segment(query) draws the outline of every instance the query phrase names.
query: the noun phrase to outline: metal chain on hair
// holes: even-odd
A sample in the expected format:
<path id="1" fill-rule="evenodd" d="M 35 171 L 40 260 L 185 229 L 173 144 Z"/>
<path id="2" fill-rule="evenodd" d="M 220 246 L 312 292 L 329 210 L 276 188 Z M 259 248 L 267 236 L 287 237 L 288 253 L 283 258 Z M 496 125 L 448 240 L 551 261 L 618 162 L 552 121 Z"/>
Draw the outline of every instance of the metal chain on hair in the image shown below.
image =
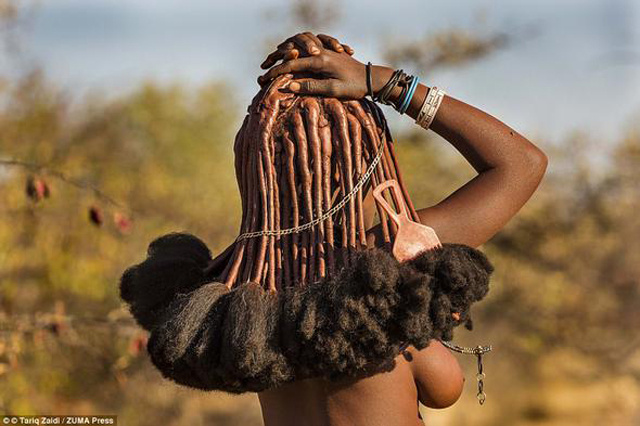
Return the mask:
<path id="1" fill-rule="evenodd" d="M 381 141 L 378 147 L 378 152 L 366 171 L 350 192 L 345 195 L 341 201 L 321 216 L 311 221 L 295 227 L 278 230 L 267 230 L 243 233 L 237 237 L 236 241 L 262 236 L 279 236 L 293 234 L 309 229 L 333 216 L 339 211 L 353 198 L 369 179 L 371 175 L 374 171 L 384 152 L 385 138 L 381 138 Z"/>

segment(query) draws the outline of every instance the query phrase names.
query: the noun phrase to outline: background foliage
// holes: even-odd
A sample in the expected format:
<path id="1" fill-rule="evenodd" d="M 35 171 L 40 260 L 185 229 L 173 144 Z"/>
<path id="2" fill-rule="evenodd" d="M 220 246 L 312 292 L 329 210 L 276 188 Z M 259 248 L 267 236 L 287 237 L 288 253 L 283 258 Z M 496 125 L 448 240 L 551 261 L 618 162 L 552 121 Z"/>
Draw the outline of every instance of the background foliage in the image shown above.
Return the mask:
<path id="1" fill-rule="evenodd" d="M 232 141 L 243 110 L 224 85 L 215 83 L 196 88 L 148 83 L 114 100 L 87 98 L 73 105 L 39 70 L 16 76 L 0 76 L 0 243 L 0 414 L 117 414 L 122 425 L 262 424 L 254 395 L 235 397 L 189 391 L 162 380 L 145 355 L 146 336 L 135 326 L 118 298 L 117 281 L 125 267 L 142 259 L 148 242 L 161 233 L 182 229 L 200 236 L 217 252 L 233 239 L 239 220 L 239 204 L 232 166 Z M 429 424 L 470 425 L 634 425 L 640 423 L 640 223 L 640 129 L 631 127 L 620 141 L 598 141 L 578 132 L 556 147 L 539 142 L 551 159 L 551 169 L 537 194 L 515 219 L 484 247 L 497 269 L 489 297 L 475 309 L 476 331 L 457 331 L 456 340 L 461 344 L 494 344 L 495 351 L 486 358 L 488 402 L 481 409 L 474 398 L 474 358 L 461 357 L 468 379 L 463 398 L 449 410 L 423 410 Z M 472 176 L 472 169 L 445 142 L 429 133 L 410 131 L 395 135 L 400 162 L 417 205 L 436 203 Z M 476 35 L 448 30 L 390 52 L 389 60 L 415 63 L 422 67 L 457 66 L 503 47 L 509 37 L 501 34 Z M 313 27 L 318 16 L 336 19 L 316 2 L 295 2 L 291 20 Z M 9 28 L 19 14 L 13 3 L 0 1 L 3 28 Z"/>

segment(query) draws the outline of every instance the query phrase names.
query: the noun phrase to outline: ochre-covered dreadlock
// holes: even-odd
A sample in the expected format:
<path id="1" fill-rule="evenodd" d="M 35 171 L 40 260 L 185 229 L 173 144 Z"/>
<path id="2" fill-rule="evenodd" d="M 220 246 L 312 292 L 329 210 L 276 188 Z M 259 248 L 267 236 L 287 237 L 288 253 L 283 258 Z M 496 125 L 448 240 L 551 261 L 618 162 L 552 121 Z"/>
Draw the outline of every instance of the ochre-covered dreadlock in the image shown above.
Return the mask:
<path id="1" fill-rule="evenodd" d="M 365 100 L 343 102 L 332 98 L 298 97 L 279 91 L 290 80 L 285 76 L 275 80 L 271 86 L 255 98 L 235 142 L 235 167 L 242 200 L 243 213 L 240 231 L 244 234 L 260 231 L 289 229 L 322 217 L 336 202 L 349 194 L 377 155 L 380 148 L 384 151 L 365 189 L 358 192 L 335 217 L 330 216 L 309 229 L 285 235 L 261 235 L 253 238 L 240 239 L 225 267 L 215 278 L 230 287 L 252 281 L 274 292 L 285 286 L 314 283 L 349 263 L 355 251 L 368 247 L 364 219 L 363 191 L 391 178 L 400 182 L 413 219 L 418 219 L 402 181 L 383 117 L 376 105 Z M 378 211 L 384 242 L 389 245 L 398 229 L 379 206 Z M 399 200 L 393 195 L 393 202 L 398 209 Z"/>

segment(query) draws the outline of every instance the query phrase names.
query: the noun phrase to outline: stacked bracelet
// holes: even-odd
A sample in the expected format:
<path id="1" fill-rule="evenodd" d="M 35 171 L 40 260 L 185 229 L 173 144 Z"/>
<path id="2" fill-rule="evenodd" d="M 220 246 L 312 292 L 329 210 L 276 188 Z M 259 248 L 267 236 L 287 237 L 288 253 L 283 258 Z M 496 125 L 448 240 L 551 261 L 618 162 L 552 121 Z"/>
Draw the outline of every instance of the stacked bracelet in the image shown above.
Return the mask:
<path id="1" fill-rule="evenodd" d="M 366 67 L 367 89 L 369 95 L 373 101 L 382 103 L 388 105 L 392 105 L 401 115 L 407 112 L 420 80 L 418 76 L 410 76 L 404 73 L 401 69 L 395 70 L 391 77 L 379 92 L 374 96 L 371 81 L 371 65 L 369 62 Z M 428 93 L 424 101 L 416 118 L 416 123 L 427 129 L 431 124 L 440 105 L 445 94 L 445 92 L 434 86 Z M 389 95 L 398 86 L 403 87 L 396 105 L 388 100 Z"/>
<path id="2" fill-rule="evenodd" d="M 390 101 L 388 101 L 388 97 L 392 91 L 398 84 L 401 79 L 405 76 L 403 70 L 399 69 L 394 72 L 389 80 L 378 93 L 376 97 L 372 100 L 382 103 L 386 105 L 392 105 Z"/>
<path id="3" fill-rule="evenodd" d="M 400 68 L 399 70 L 395 70 L 391 77 L 388 81 L 378 93 L 377 96 L 372 97 L 373 100 L 387 105 L 392 105 L 401 114 L 405 113 L 409 106 L 418 84 L 419 80 L 419 76 L 410 76 L 403 72 Z M 398 86 L 402 86 L 402 91 L 398 99 L 397 104 L 393 104 L 388 98 L 392 91 Z M 370 72 L 368 70 L 367 78 L 369 78 Z M 370 71 L 370 65 L 366 68 Z"/>
<path id="4" fill-rule="evenodd" d="M 405 113 L 409 106 L 412 98 L 415 92 L 417 85 L 419 81 L 419 76 L 412 76 L 408 85 L 406 92 L 403 97 L 399 98 L 402 100 L 399 103 L 400 106 L 397 109 L 401 115 Z"/>
<path id="5" fill-rule="evenodd" d="M 431 125 L 446 93 L 442 90 L 434 86 L 429 91 L 424 101 L 416 118 L 415 123 L 427 130 Z"/>

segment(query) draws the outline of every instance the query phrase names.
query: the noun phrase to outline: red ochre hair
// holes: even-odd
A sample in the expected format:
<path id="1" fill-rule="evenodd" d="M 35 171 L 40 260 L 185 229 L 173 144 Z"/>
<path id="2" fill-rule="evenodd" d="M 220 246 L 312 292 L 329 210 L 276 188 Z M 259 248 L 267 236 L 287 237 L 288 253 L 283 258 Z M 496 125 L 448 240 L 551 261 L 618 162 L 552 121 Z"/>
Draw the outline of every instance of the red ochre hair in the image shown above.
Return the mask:
<path id="1" fill-rule="evenodd" d="M 293 228 L 321 217 L 349 194 L 382 148 L 383 153 L 366 186 L 352 197 L 343 209 L 307 230 L 286 235 L 269 235 L 240 240 L 235 246 L 229 259 L 224 258 L 225 266 L 216 278 L 230 288 L 237 284 L 255 282 L 272 291 L 292 285 L 312 283 L 349 264 L 356 250 L 367 248 L 363 203 L 363 195 L 370 187 L 392 178 L 399 181 L 414 220 L 419 220 L 402 182 L 390 138 L 381 112 L 375 104 L 364 100 L 342 102 L 333 98 L 301 97 L 279 91 L 290 80 L 285 76 L 277 79 L 255 98 L 235 141 L 235 169 L 242 200 L 242 233 Z M 383 210 L 378 208 L 383 239 L 388 245 L 395 237 L 396 227 Z M 394 204 L 405 201 L 393 198 Z"/>

